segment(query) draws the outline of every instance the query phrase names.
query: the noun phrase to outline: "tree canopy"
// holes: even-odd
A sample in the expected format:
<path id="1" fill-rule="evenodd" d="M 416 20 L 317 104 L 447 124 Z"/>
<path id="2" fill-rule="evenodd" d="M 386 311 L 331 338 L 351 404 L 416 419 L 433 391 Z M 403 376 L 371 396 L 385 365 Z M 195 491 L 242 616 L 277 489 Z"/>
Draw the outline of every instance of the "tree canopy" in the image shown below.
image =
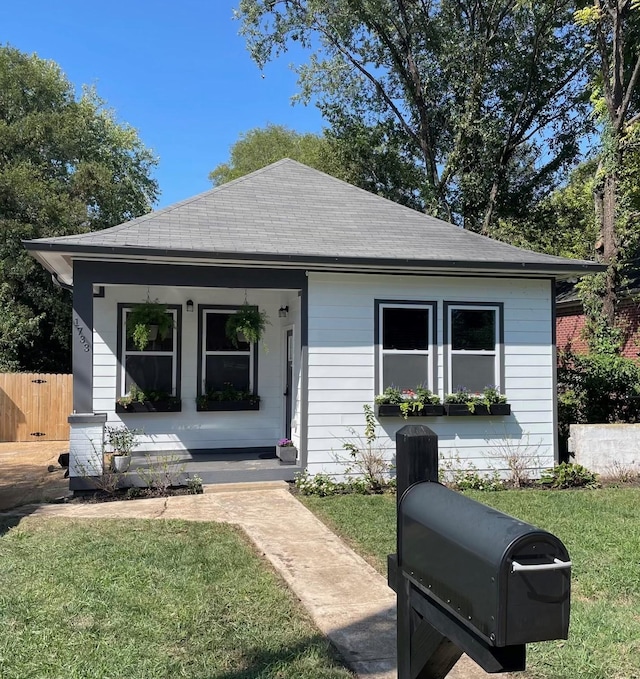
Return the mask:
<path id="1" fill-rule="evenodd" d="M 294 41 L 308 49 L 310 59 L 298 69 L 302 100 L 315 97 L 333 131 L 383 127 L 390 138 L 403 140 L 397 147 L 423 172 L 420 193 L 431 213 L 489 234 L 497 218 L 526 215 L 529 207 L 557 183 L 558 175 L 575 163 L 580 135 L 586 131 L 585 69 L 590 53 L 585 29 L 573 23 L 574 4 L 565 0 L 544 0 L 534 3 L 511 0 L 483 3 L 476 0 L 276 0 L 241 0 L 237 15 L 253 59 L 262 67 Z"/>
<path id="2" fill-rule="evenodd" d="M 299 133 L 284 126 L 270 124 L 263 128 L 254 128 L 243 134 L 231 147 L 229 162 L 218 165 L 208 176 L 215 186 L 238 178 L 283 158 L 290 158 L 384 197 L 417 209 L 424 209 L 425 201 L 420 193 L 421 173 L 412 161 L 411 155 L 405 153 L 403 148 L 404 140 L 394 136 L 392 130 L 387 130 L 381 125 L 373 127 L 355 123 L 341 129 L 325 130 L 324 134 Z"/>
<path id="3" fill-rule="evenodd" d="M 209 175 L 214 187 L 233 180 L 284 158 L 295 160 L 330 174 L 336 174 L 332 160 L 328 140 L 312 133 L 300 133 L 280 125 L 269 124 L 264 128 L 255 128 L 243 133 L 231 147 L 229 162 L 218 165 Z"/>
<path id="4" fill-rule="evenodd" d="M 73 86 L 55 63 L 22 52 L 10 46 L 0 46 L 0 257 L 0 370 L 70 371 L 71 300 L 69 293 L 55 286 L 49 274 L 29 256 L 21 244 L 21 240 L 79 233 L 112 226 L 149 211 L 158 194 L 157 182 L 149 175 L 157 162 L 151 152 L 143 146 L 135 130 L 118 122 L 93 90 L 87 89 L 78 97 Z"/>

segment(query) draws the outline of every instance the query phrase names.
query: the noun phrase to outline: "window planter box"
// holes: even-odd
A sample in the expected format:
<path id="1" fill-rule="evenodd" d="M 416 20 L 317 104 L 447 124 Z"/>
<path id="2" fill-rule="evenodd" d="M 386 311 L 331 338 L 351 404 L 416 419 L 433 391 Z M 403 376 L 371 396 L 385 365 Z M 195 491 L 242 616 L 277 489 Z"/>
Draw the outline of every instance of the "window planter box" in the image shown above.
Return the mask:
<path id="1" fill-rule="evenodd" d="M 205 404 L 197 403 L 197 412 L 222 411 L 255 411 L 259 410 L 260 404 L 259 400 L 222 401 L 216 401 L 209 400 Z"/>
<path id="2" fill-rule="evenodd" d="M 444 415 L 444 407 L 441 405 L 425 405 L 421 410 L 417 411 L 409 410 L 407 414 L 410 417 L 435 417 Z M 403 414 L 398 404 L 379 404 L 377 407 L 377 417 L 403 417 Z"/>
<path id="3" fill-rule="evenodd" d="M 181 412 L 181 401 L 175 399 L 167 400 L 135 402 L 125 405 L 116 402 L 115 409 L 115 413 L 138 413 L 161 412 Z"/>
<path id="4" fill-rule="evenodd" d="M 475 406 L 472 412 L 467 404 L 445 404 L 444 409 L 447 416 L 507 416 L 511 414 L 511 408 L 510 404 L 493 404 L 488 407 L 481 404 Z"/>

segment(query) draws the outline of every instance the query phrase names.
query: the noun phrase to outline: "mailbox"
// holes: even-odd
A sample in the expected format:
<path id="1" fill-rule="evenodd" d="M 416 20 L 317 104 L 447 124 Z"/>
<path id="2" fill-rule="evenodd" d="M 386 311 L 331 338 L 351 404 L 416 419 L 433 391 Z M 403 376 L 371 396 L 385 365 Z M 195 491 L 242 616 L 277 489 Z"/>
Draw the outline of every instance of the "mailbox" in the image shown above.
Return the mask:
<path id="1" fill-rule="evenodd" d="M 421 482 L 408 488 L 399 502 L 398 529 L 398 565 L 425 595 L 492 646 L 501 647 L 555 639 L 566 639 L 568 634 L 570 603 L 570 561 L 566 548 L 554 535 L 470 499 L 435 482 Z"/>

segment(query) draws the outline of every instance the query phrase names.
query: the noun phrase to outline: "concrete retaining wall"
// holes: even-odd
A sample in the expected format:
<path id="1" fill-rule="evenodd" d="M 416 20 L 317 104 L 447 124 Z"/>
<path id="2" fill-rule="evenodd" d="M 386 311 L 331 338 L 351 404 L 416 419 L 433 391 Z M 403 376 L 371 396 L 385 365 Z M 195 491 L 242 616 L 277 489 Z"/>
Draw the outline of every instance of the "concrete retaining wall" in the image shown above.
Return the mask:
<path id="1" fill-rule="evenodd" d="M 570 425 L 569 451 L 574 454 L 576 462 L 599 474 L 613 476 L 622 472 L 633 471 L 640 473 L 640 424 L 597 424 L 595 425 Z"/>

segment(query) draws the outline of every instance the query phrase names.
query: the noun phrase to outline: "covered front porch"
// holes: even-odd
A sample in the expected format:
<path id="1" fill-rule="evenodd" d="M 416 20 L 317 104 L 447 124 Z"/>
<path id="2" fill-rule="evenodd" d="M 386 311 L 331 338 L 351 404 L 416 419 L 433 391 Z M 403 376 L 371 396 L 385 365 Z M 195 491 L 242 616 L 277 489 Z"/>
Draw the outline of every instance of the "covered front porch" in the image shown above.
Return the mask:
<path id="1" fill-rule="evenodd" d="M 187 480 L 196 476 L 205 484 L 216 484 L 267 481 L 293 481 L 296 474 L 303 471 L 299 460 L 294 464 L 282 464 L 276 455 L 275 447 L 266 447 L 262 449 L 194 450 L 161 451 L 153 453 L 134 452 L 129 470 L 124 474 L 123 485 L 138 487 L 148 487 L 150 480 L 166 478 L 171 481 L 171 485 L 187 485 Z"/>
<path id="2" fill-rule="evenodd" d="M 74 261 L 74 415 L 72 419 L 70 488 L 78 489 L 87 487 L 80 468 L 87 468 L 87 454 L 97 450 L 109 453 L 107 430 L 124 425 L 136 433 L 135 459 L 130 472 L 132 485 L 142 485 L 144 476 L 135 471 L 153 459 L 152 468 L 174 458 L 187 476 L 196 474 L 206 483 L 290 479 L 306 466 L 303 411 L 306 334 L 306 277 L 298 271 L 261 270 L 189 265 L 91 263 Z M 152 339 L 142 348 L 135 346 L 128 332 L 127 318 L 136 305 L 150 301 L 162 304 L 171 320 L 171 331 L 165 336 Z M 225 334 L 225 321 L 244 305 L 250 305 L 266 315 L 268 321 L 261 341 L 230 343 Z M 278 439 L 292 438 L 299 452 L 297 465 L 282 465 L 273 455 Z M 78 446 L 73 428 L 91 428 L 90 442 Z"/>

